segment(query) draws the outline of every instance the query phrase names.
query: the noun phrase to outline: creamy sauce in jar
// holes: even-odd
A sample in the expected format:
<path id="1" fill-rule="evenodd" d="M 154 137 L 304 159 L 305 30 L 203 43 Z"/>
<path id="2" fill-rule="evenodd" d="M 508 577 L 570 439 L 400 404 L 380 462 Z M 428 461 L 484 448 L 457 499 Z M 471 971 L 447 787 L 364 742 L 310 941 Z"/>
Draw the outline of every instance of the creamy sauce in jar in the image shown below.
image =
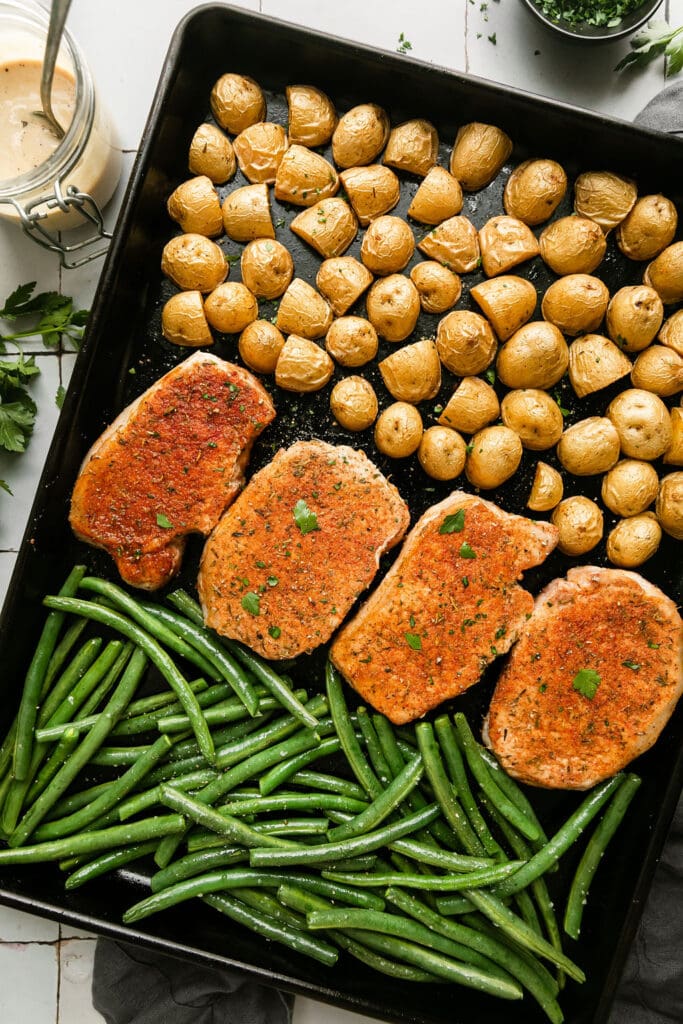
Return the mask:
<path id="1" fill-rule="evenodd" d="M 10 179 L 38 167 L 55 151 L 60 141 L 45 118 L 38 113 L 42 110 L 40 95 L 41 62 L 32 60 L 4 62 L 0 66 L 0 156 L 0 180 Z M 59 122 L 66 131 L 72 120 L 75 105 L 76 91 L 74 77 L 65 69 L 58 67 L 55 72 L 52 91 L 52 109 Z"/>

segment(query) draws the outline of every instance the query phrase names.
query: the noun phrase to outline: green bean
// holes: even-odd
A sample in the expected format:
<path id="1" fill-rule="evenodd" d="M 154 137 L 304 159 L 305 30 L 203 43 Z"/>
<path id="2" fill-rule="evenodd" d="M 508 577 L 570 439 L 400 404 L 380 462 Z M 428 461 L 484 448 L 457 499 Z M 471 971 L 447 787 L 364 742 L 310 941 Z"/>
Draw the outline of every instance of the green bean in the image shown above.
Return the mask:
<path id="1" fill-rule="evenodd" d="M 301 728 L 300 723 L 293 715 L 285 715 L 243 741 L 236 742 L 219 748 L 216 755 L 217 766 L 223 769 L 240 762 L 255 753 L 266 748 L 273 743 L 289 736 Z M 307 712 L 318 727 L 320 718 L 324 715 L 327 709 L 327 702 L 322 695 L 316 695 L 307 704 Z"/>
<path id="2" fill-rule="evenodd" d="M 176 694 L 171 689 L 140 698 L 131 703 L 124 716 L 124 720 L 157 711 L 178 703 Z M 199 695 L 215 689 L 216 687 L 209 687 L 207 682 L 202 677 L 189 683 L 192 690 L 197 694 L 199 699 Z M 215 684 L 222 687 L 228 684 Z"/>
<path id="3" fill-rule="evenodd" d="M 191 852 L 152 875 L 150 883 L 153 894 L 187 879 L 206 873 L 218 868 L 231 866 L 248 860 L 248 851 L 240 846 L 232 846 L 224 844 L 222 847 Z"/>
<path id="4" fill-rule="evenodd" d="M 579 937 L 583 912 L 592 880 L 607 846 L 622 821 L 628 807 L 641 783 L 641 779 L 633 773 L 626 775 L 613 797 L 589 841 L 578 866 L 572 882 L 564 918 L 564 931 L 575 940 Z"/>
<path id="5" fill-rule="evenodd" d="M 472 903 L 466 897 L 456 896 L 446 896 L 438 898 L 438 911 L 443 916 L 456 916 L 466 914 L 470 914 L 475 909 Z"/>
<path id="6" fill-rule="evenodd" d="M 336 842 L 354 836 L 364 834 L 375 828 L 394 812 L 403 799 L 412 791 L 422 776 L 424 769 L 422 759 L 418 754 L 368 807 L 351 820 L 344 824 L 339 826 L 330 833 L 329 842 Z"/>
<path id="7" fill-rule="evenodd" d="M 274 837 L 268 836 L 250 827 L 238 819 L 228 815 L 219 813 L 198 800 L 167 785 L 161 785 L 161 799 L 165 805 L 189 818 L 196 823 L 220 835 L 226 836 L 233 842 L 248 847 L 299 848 L 296 844 Z"/>
<path id="8" fill-rule="evenodd" d="M 10 864 L 37 863 L 62 860 L 63 858 L 82 854 L 92 854 L 118 846 L 128 845 L 179 832 L 184 826 L 184 820 L 181 815 L 174 814 L 156 817 L 114 826 L 110 828 L 85 832 L 46 843 L 0 850 L 0 866 Z"/>
<path id="9" fill-rule="evenodd" d="M 374 887 L 398 885 L 408 888 L 419 888 L 428 891 L 462 891 L 466 889 L 484 887 L 506 878 L 524 862 L 520 861 L 511 861 L 492 867 L 473 871 L 460 875 L 453 874 L 440 876 L 398 872 L 381 872 L 366 874 L 322 871 L 322 876 L 327 879 L 345 884 L 354 884 L 360 887 Z"/>
<path id="10" fill-rule="evenodd" d="M 346 796 L 353 800 L 366 802 L 366 794 L 362 787 L 346 779 L 311 770 L 299 770 L 290 778 L 290 782 L 294 785 L 316 790 L 320 790 Z"/>
<path id="11" fill-rule="evenodd" d="M 88 764 L 103 767 L 110 767 L 115 768 L 129 766 L 133 765 L 149 748 L 150 744 L 141 744 L 134 746 L 102 746 L 89 760 Z M 91 730 L 85 735 L 90 735 Z"/>
<path id="12" fill-rule="evenodd" d="M 536 878 L 543 874 L 574 843 L 621 783 L 623 775 L 619 774 L 594 788 L 577 809 L 544 847 L 533 856 L 514 876 L 495 887 L 494 893 L 498 898 L 503 899 L 527 887 Z"/>
<path id="13" fill-rule="evenodd" d="M 88 804 L 103 792 L 107 790 L 110 784 L 109 779 L 107 781 L 91 786 L 62 798 L 55 803 L 46 816 L 46 820 L 51 820 L 71 813 Z"/>
<path id="14" fill-rule="evenodd" d="M 74 724 L 69 721 L 79 710 L 92 692 L 115 665 L 123 650 L 123 644 L 117 640 L 109 642 L 102 651 L 59 703 L 53 711 L 47 700 L 39 716 L 39 723 L 35 734 L 39 743 L 50 742 L 60 738 L 61 732 L 51 733 L 52 729 L 66 728 Z M 50 732 L 47 737 L 42 734 L 47 728 Z M 81 730 L 75 727 L 77 732 Z"/>
<path id="15" fill-rule="evenodd" d="M 381 794 L 383 787 L 368 763 L 355 736 L 355 731 L 349 715 L 343 692 L 341 676 L 329 659 L 326 664 L 326 690 L 330 714 L 334 723 L 336 732 L 347 760 L 357 780 L 369 796 L 374 799 Z"/>
<path id="16" fill-rule="evenodd" d="M 78 733 L 74 728 L 66 730 L 54 748 L 53 751 L 35 777 L 26 795 L 26 803 L 29 807 L 44 790 L 66 760 L 70 757 L 78 742 Z"/>
<path id="17" fill-rule="evenodd" d="M 330 822 L 325 818 L 307 818 L 289 818 L 281 820 L 271 820 L 247 823 L 253 832 L 265 836 L 324 836 L 327 832 Z M 223 841 L 222 835 L 215 832 L 198 830 L 189 835 L 187 841 L 187 848 L 190 852 L 219 847 Z M 255 836 L 252 845 L 265 845 L 257 843 Z M 299 844 L 288 843 L 290 846 Z"/>
<path id="18" fill-rule="evenodd" d="M 391 849 L 420 863 L 437 867 L 450 872 L 468 872 L 479 869 L 486 869 L 494 866 L 494 862 L 491 858 L 483 857 L 475 857 L 457 853 L 413 839 L 404 838 L 391 843 Z"/>
<path id="19" fill-rule="evenodd" d="M 356 710 L 356 720 L 373 769 L 383 788 L 387 787 L 393 777 L 391 770 L 383 751 L 375 728 L 368 714 L 367 707 L 359 706 Z"/>
<path id="20" fill-rule="evenodd" d="M 283 944 L 328 966 L 334 965 L 338 958 L 337 951 L 330 945 L 314 938 L 306 933 L 287 928 L 269 916 L 246 907 L 238 901 L 223 895 L 210 895 L 202 898 L 204 902 L 236 922 L 245 926 L 268 939 Z"/>
<path id="21" fill-rule="evenodd" d="M 118 812 L 120 820 L 124 821 L 146 809 L 161 803 L 161 796 L 160 783 L 148 789 L 133 795 L 119 805 Z M 173 780 L 173 787 L 182 791 L 190 791 L 204 786 L 218 777 L 218 773 L 211 769 L 206 768 L 194 771 Z"/>
<path id="22" fill-rule="evenodd" d="M 98 708 L 109 694 L 127 665 L 136 646 L 131 641 L 126 641 L 117 659 L 109 671 L 84 702 L 76 716 L 76 721 L 87 717 Z"/>
<path id="23" fill-rule="evenodd" d="M 251 814 L 258 814 L 283 811 L 304 810 L 316 810 L 337 809 L 356 814 L 365 810 L 369 805 L 365 802 L 334 794 L 312 793 L 292 793 L 285 795 L 234 799 L 221 806 L 221 810 L 238 817 Z"/>
<path id="24" fill-rule="evenodd" d="M 201 750 L 208 761 L 212 764 L 214 757 L 214 747 L 210 732 L 188 682 L 170 657 L 152 637 L 135 623 L 119 613 L 100 606 L 93 602 L 72 598 L 46 597 L 43 602 L 48 607 L 81 615 L 108 626 L 138 645 L 149 657 L 176 693 L 184 709 L 191 718 L 193 730 Z"/>
<path id="25" fill-rule="evenodd" d="M 325 863 L 325 867 L 331 870 L 356 871 L 368 871 L 374 869 L 378 862 L 379 858 L 375 855 L 364 855 L 356 857 L 346 858 L 337 861 L 331 860 Z"/>
<path id="26" fill-rule="evenodd" d="M 120 867 L 153 853 L 157 844 L 157 839 L 140 843 L 104 853 L 95 859 L 85 863 L 66 878 L 64 887 L 68 890 L 77 888 L 89 881 L 115 870 Z"/>
<path id="27" fill-rule="evenodd" d="M 204 619 L 201 607 L 188 593 L 181 588 L 167 595 L 167 600 L 176 607 L 177 610 L 196 625 L 204 626 Z"/>
<path id="28" fill-rule="evenodd" d="M 216 749 L 258 732 L 266 726 L 271 720 L 271 713 L 267 713 L 257 718 L 248 717 L 243 720 L 229 724 L 212 732 Z M 168 759 L 169 761 L 182 760 L 200 753 L 198 745 L 194 737 L 186 740 L 178 739 Z"/>
<path id="29" fill-rule="evenodd" d="M 208 724 L 212 726 L 224 723 L 238 721 L 246 717 L 248 713 L 238 697 L 213 704 L 205 710 L 204 716 Z M 173 715 L 158 718 L 157 727 L 161 733 L 173 733 L 182 731 L 188 728 L 189 719 L 182 715 Z M 280 710 L 282 704 L 273 697 L 258 697 L 258 706 L 257 713 L 260 717 L 267 712 Z M 302 695 L 303 699 L 307 700 L 308 696 L 305 690 L 299 690 L 295 693 Z"/>
<path id="30" fill-rule="evenodd" d="M 69 655 L 89 623 L 84 619 L 75 619 L 66 629 L 63 636 L 54 651 L 47 668 L 41 699 L 49 689 L 65 663 Z"/>
<path id="31" fill-rule="evenodd" d="M 278 787 L 294 777 L 303 767 L 321 759 L 337 753 L 341 748 L 341 744 L 337 736 L 331 736 L 321 742 L 318 746 L 294 756 L 279 764 L 274 765 L 270 770 L 263 775 L 259 781 L 259 788 L 264 797 L 275 791 Z M 361 790 L 364 799 L 366 795 L 365 791 Z"/>
<path id="32" fill-rule="evenodd" d="M 506 773 L 492 753 L 481 745 L 477 745 L 480 756 L 488 768 L 495 782 L 508 798 L 513 802 L 529 821 L 535 825 L 539 834 L 539 838 L 530 841 L 535 852 L 548 842 L 548 838 L 536 814 L 532 805 L 516 782 Z"/>
<path id="33" fill-rule="evenodd" d="M 140 650 L 136 650 L 111 698 L 101 716 L 100 722 L 87 734 L 71 757 L 61 768 L 43 792 L 27 812 L 8 840 L 11 846 L 20 846 L 40 823 L 50 809 L 72 783 L 94 752 L 102 743 L 122 712 L 128 704 L 140 681 L 147 663 L 146 656 Z"/>
<path id="34" fill-rule="evenodd" d="M 472 829 L 455 795 L 453 787 L 447 777 L 434 735 L 433 727 L 427 722 L 420 722 L 415 731 L 420 752 L 424 761 L 426 774 L 442 812 L 448 823 L 452 828 L 465 852 L 473 856 L 483 856 L 485 852 L 484 847 Z"/>
<path id="35" fill-rule="evenodd" d="M 533 901 L 527 890 L 521 890 L 513 896 L 516 903 L 522 919 L 527 925 L 539 935 L 543 934 L 539 918 Z"/>
<path id="36" fill-rule="evenodd" d="M 269 893 L 261 889 L 236 888 L 231 891 L 232 896 L 254 910 L 268 915 L 285 926 L 289 926 L 302 932 L 306 932 L 306 924 L 305 917 L 283 906 Z"/>

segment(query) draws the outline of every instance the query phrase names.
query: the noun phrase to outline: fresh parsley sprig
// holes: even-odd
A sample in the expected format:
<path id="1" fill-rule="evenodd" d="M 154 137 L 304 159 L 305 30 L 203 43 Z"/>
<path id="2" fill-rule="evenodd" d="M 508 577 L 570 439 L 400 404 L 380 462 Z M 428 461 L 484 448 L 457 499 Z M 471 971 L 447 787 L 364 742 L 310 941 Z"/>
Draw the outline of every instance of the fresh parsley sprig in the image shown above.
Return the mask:
<path id="1" fill-rule="evenodd" d="M 0 319 L 12 322 L 28 317 L 38 318 L 30 327 L 8 334 L 0 334 L 0 352 L 6 352 L 6 342 L 16 343 L 32 337 L 40 336 L 45 346 L 55 348 L 66 337 L 77 349 L 80 345 L 88 315 L 88 310 L 74 310 L 72 298 L 53 291 L 34 294 L 36 282 L 30 282 L 18 287 L 7 299 L 0 312 Z"/>
<path id="2" fill-rule="evenodd" d="M 671 77 L 683 70 L 683 25 L 673 30 L 665 20 L 653 20 L 647 23 L 647 27 L 633 37 L 630 42 L 632 50 L 620 61 L 614 70 L 619 71 L 629 67 L 643 67 L 664 53 L 665 61 L 665 77 Z"/>

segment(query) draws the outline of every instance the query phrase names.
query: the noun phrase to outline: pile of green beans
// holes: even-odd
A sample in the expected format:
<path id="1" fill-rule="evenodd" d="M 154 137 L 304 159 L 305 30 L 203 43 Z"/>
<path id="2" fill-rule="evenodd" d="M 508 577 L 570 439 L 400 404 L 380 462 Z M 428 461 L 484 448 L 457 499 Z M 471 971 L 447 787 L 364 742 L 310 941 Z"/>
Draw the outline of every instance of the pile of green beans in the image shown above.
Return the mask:
<path id="1" fill-rule="evenodd" d="M 563 929 L 572 940 L 578 939 L 590 885 L 606 848 L 641 783 L 635 774 L 616 775 L 589 792 L 553 836 L 548 837 L 527 796 L 478 742 L 462 712 L 399 728 L 363 707 L 349 711 L 340 675 L 327 663 L 324 693 L 308 694 L 248 649 L 206 630 L 198 604 L 184 590 L 168 595 L 172 609 L 138 598 L 76 566 L 57 595 L 45 598 L 48 615 L 26 675 L 18 713 L 0 748 L 0 865 L 58 861 L 70 891 L 129 864 L 152 865 L 151 894 L 124 912 L 123 922 L 131 923 L 195 898 L 236 922 L 330 968 L 343 953 L 388 976 L 409 982 L 453 982 L 512 1001 L 530 993 L 553 1024 L 564 1020 L 557 998 L 565 978 L 582 983 L 584 971 L 564 950 L 551 896 L 557 862 L 600 814 L 566 895 Z M 139 694 L 151 662 L 167 687 L 159 692 Z M 92 769 L 106 772 L 105 780 L 92 785 Z M 346 767 L 333 774 L 326 767 L 342 758 Z"/>

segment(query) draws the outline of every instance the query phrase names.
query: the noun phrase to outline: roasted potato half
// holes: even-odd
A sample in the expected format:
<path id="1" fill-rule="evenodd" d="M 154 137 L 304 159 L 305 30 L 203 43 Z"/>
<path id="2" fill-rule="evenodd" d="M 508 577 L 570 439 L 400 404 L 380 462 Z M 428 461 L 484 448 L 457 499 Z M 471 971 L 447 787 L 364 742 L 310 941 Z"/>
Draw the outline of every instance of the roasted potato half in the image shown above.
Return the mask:
<path id="1" fill-rule="evenodd" d="M 383 160 L 385 164 L 405 172 L 424 177 L 437 162 L 438 157 L 439 139 L 437 130 L 430 122 L 423 119 L 414 119 L 403 123 L 392 129 L 387 142 Z"/>
<path id="2" fill-rule="evenodd" d="M 316 278 L 317 287 L 330 304 L 336 316 L 343 316 L 370 285 L 373 280 L 373 276 L 365 266 L 353 257 L 347 256 L 331 258 L 322 262 Z"/>
<path id="3" fill-rule="evenodd" d="M 502 130 L 494 126 L 477 122 L 472 122 L 461 127 L 457 133 L 450 159 L 450 173 L 457 178 L 465 191 L 477 191 L 491 182 L 497 175 L 512 152 L 512 141 Z"/>
<path id="4" fill-rule="evenodd" d="M 655 554 L 661 542 L 662 530 L 654 513 L 646 513 L 620 520 L 610 532 L 607 539 L 606 550 L 609 561 L 620 567 L 628 569 L 641 565 Z"/>
<path id="5" fill-rule="evenodd" d="M 558 549 L 563 553 L 572 556 L 579 556 L 593 549 L 602 540 L 604 528 L 603 514 L 596 503 L 585 496 L 579 495 L 562 500 L 552 512 L 551 521 L 559 531 Z"/>
<path id="6" fill-rule="evenodd" d="M 365 379 L 359 376 L 349 376 L 335 384 L 330 395 L 330 406 L 333 416 L 344 429 L 355 432 L 367 429 L 376 419 L 378 412 L 378 401 L 372 385 Z"/>
<path id="7" fill-rule="evenodd" d="M 512 275 L 493 277 L 471 288 L 470 294 L 475 300 L 492 326 L 499 340 L 504 341 L 529 320 L 535 310 L 537 299 L 536 291 L 531 281 Z"/>
<path id="8" fill-rule="evenodd" d="M 258 316 L 258 304 L 255 297 L 243 283 L 237 282 L 226 282 L 219 285 L 206 297 L 204 304 L 205 315 L 209 325 L 220 332 L 232 334 L 241 332 L 250 323 L 256 320 Z"/>
<path id="9" fill-rule="evenodd" d="M 390 133 L 389 118 L 384 110 L 376 104 L 368 103 L 353 107 L 340 118 L 332 137 L 332 151 L 335 164 L 342 169 L 372 163 L 384 149 Z"/>
<path id="10" fill-rule="evenodd" d="M 227 235 L 232 239 L 239 242 L 246 242 L 258 238 L 275 238 L 275 231 L 272 220 L 269 202 L 268 186 L 264 184 L 254 184 L 236 189 L 228 194 L 223 202 L 222 213 L 224 228 Z"/>
<path id="11" fill-rule="evenodd" d="M 217 127 L 206 122 L 198 128 L 191 141 L 189 150 L 188 165 L 190 171 L 196 175 L 205 175 L 215 184 L 222 184 L 230 180 L 235 174 L 237 165 L 232 143 Z"/>
<path id="12" fill-rule="evenodd" d="M 276 179 L 277 171 L 288 147 L 287 134 L 281 125 L 268 122 L 260 122 L 248 127 L 238 134 L 233 143 L 234 151 L 241 171 L 251 183 L 260 183 L 273 184 Z"/>
<path id="13" fill-rule="evenodd" d="M 505 186 L 503 200 L 506 213 L 517 218 L 530 226 L 535 226 L 549 219 L 564 197 L 567 187 L 567 175 L 560 164 L 551 159 L 532 159 L 523 162 L 514 169 Z"/>
<path id="14" fill-rule="evenodd" d="M 672 428 L 670 415 L 666 406 L 658 396 L 645 390 L 632 388 L 621 392 L 608 406 L 606 413 L 618 432 L 623 455 L 630 458 L 652 461 L 665 453 L 671 445 L 672 437 Z"/>
<path id="15" fill-rule="evenodd" d="M 683 472 L 674 472 L 661 479 L 656 505 L 656 515 L 663 529 L 670 535 L 679 540 L 683 540 Z"/>
<path id="16" fill-rule="evenodd" d="M 544 512 L 555 508 L 563 498 L 563 484 L 561 475 L 558 471 L 546 463 L 539 461 L 536 466 L 534 478 L 527 503 L 527 507 L 534 511 Z"/>
<path id="17" fill-rule="evenodd" d="M 241 273 L 243 282 L 257 298 L 274 299 L 282 295 L 290 284 L 294 271 L 294 264 L 291 255 L 284 245 L 274 239 L 267 238 L 253 240 L 246 245 L 241 255 Z"/>
<path id="18" fill-rule="evenodd" d="M 557 383 L 565 373 L 569 362 L 569 353 L 564 337 L 557 327 L 545 321 L 533 321 L 522 326 L 507 340 L 498 353 L 497 364 L 497 373 L 502 382 L 510 388 L 531 388 L 546 389 Z"/>
<path id="19" fill-rule="evenodd" d="M 494 389 L 480 377 L 470 376 L 462 379 L 439 417 L 439 424 L 450 427 L 467 434 L 475 434 L 499 417 L 500 410 L 499 400 Z"/>
<path id="20" fill-rule="evenodd" d="M 397 176 L 390 168 L 380 164 L 372 164 L 359 167 L 351 167 L 341 173 L 340 178 L 354 212 L 362 226 L 366 226 L 376 218 L 388 213 L 398 203 L 400 196 L 400 184 Z"/>
<path id="21" fill-rule="evenodd" d="M 587 476 L 607 472 L 618 462 L 620 451 L 620 440 L 618 432 L 609 418 L 605 417 L 593 416 L 580 421 L 565 430 L 557 444 L 557 456 L 564 468 L 574 476 Z"/>
<path id="22" fill-rule="evenodd" d="M 578 176 L 574 188 L 574 208 L 576 213 L 597 223 L 606 233 L 621 223 L 634 207 L 637 199 L 637 189 L 634 182 L 608 171 L 588 171 Z"/>
<path id="23" fill-rule="evenodd" d="M 631 374 L 631 380 L 634 387 L 651 392 L 662 397 L 670 397 L 683 390 L 683 358 L 672 349 L 661 345 L 652 345 L 640 353 L 636 359 Z"/>
<path id="24" fill-rule="evenodd" d="M 419 186 L 412 200 L 408 210 L 408 216 L 422 223 L 436 225 L 460 213 L 463 205 L 463 197 L 462 188 L 458 180 L 451 175 L 446 169 L 437 165 L 431 168 Z"/>
<path id="25" fill-rule="evenodd" d="M 268 320 L 255 320 L 246 326 L 239 337 L 238 350 L 245 364 L 252 370 L 258 373 L 269 374 L 274 373 L 278 359 L 284 345 L 285 339 L 277 327 Z"/>
<path id="26" fill-rule="evenodd" d="M 161 324 L 163 336 L 170 342 L 177 345 L 189 347 L 207 346 L 213 344 L 213 338 L 205 315 L 201 291 L 196 290 L 180 292 L 172 296 L 165 304 L 162 310 Z"/>
<path id="27" fill-rule="evenodd" d="M 638 352 L 645 348 L 653 341 L 662 323 L 664 314 L 663 303 L 655 290 L 645 285 L 621 287 L 612 297 L 607 308 L 606 321 L 608 335 L 626 352 Z"/>
<path id="28" fill-rule="evenodd" d="M 509 216 L 497 216 L 488 220 L 479 232 L 479 241 L 482 263 L 485 274 L 490 277 L 505 273 L 539 254 L 539 245 L 530 228 L 520 220 Z"/>
<path id="29" fill-rule="evenodd" d="M 644 273 L 643 282 L 655 289 L 664 304 L 669 305 L 683 301 L 683 241 L 674 243 L 663 250 L 647 267 Z"/>
<path id="30" fill-rule="evenodd" d="M 672 440 L 670 445 L 663 457 L 663 462 L 670 465 L 683 466 L 683 408 L 679 407 L 675 407 L 670 410 L 670 414 L 672 427 Z"/>
<path id="31" fill-rule="evenodd" d="M 592 274 L 604 258 L 607 243 L 602 229 L 594 221 L 576 215 L 561 218 L 548 225 L 541 234 L 539 240 L 541 256 L 548 266 L 558 275 L 575 274 Z"/>
<path id="32" fill-rule="evenodd" d="M 431 339 L 426 338 L 397 350 L 378 364 L 385 385 L 392 397 L 400 401 L 416 404 L 424 400 L 435 397 L 441 387 L 441 365 L 435 344 Z"/>
<path id="33" fill-rule="evenodd" d="M 266 113 L 266 103 L 264 95 L 259 85 L 254 79 L 243 75 L 229 73 L 221 76 L 214 85 L 210 97 L 211 110 L 218 124 L 233 135 L 237 135 L 249 126 L 264 120 Z"/>
<path id="34" fill-rule="evenodd" d="M 165 245 L 162 252 L 161 267 L 163 273 L 167 276 L 181 289 L 190 291 L 197 290 L 202 293 L 210 292 L 226 279 L 229 267 L 222 251 L 218 245 L 203 235 L 195 233 L 187 233 L 173 238 Z"/>
<path id="35" fill-rule="evenodd" d="M 474 435 L 468 448 L 465 470 L 467 478 L 473 486 L 482 489 L 492 489 L 501 485 L 515 473 L 521 461 L 523 449 L 521 440 L 515 432 L 506 426 L 489 426 Z"/>
<path id="36" fill-rule="evenodd" d="M 601 497 L 604 504 L 615 514 L 624 517 L 634 516 L 645 511 L 656 499 L 659 487 L 659 480 L 656 470 L 649 462 L 633 459 L 622 459 L 604 476 L 601 487 Z"/>
<path id="37" fill-rule="evenodd" d="M 333 317 L 332 311 L 325 299 L 310 285 L 302 279 L 294 278 L 283 295 L 278 308 L 276 326 L 285 334 L 293 334 L 311 340 L 323 337 L 328 331 L 332 323 Z"/>
<path id="38" fill-rule="evenodd" d="M 288 131 L 290 143 L 313 148 L 326 145 L 331 138 L 338 121 L 335 108 L 328 96 L 316 87 L 305 85 L 294 85 L 286 87 L 286 93 L 288 104 Z"/>
<path id="39" fill-rule="evenodd" d="M 465 310 L 456 310 L 446 315 L 438 324 L 436 345 L 439 356 L 444 365 L 454 374 L 465 377 L 475 375 L 486 369 L 495 357 L 498 342 L 488 321 L 479 314 Z"/>
<path id="40" fill-rule="evenodd" d="M 297 215 L 290 224 L 290 229 L 326 259 L 342 255 L 356 237 L 358 224 L 349 204 L 339 197 L 332 197 L 315 204 Z"/>
<path id="41" fill-rule="evenodd" d="M 380 216 L 372 221 L 365 232 L 360 253 L 363 264 L 374 274 L 381 276 L 397 273 L 405 267 L 412 257 L 415 246 L 414 236 L 409 226 L 402 218 L 391 216 Z"/>
<path id="42" fill-rule="evenodd" d="M 376 330 L 370 322 L 362 317 L 352 316 L 338 318 L 334 320 L 327 334 L 325 344 L 327 352 L 341 365 L 347 367 L 358 367 L 366 364 L 376 357 L 378 347 L 378 339 Z"/>
<path id="43" fill-rule="evenodd" d="M 468 273 L 479 266 L 481 258 L 478 233 L 473 224 L 465 216 L 454 216 L 433 228 L 418 244 L 418 249 L 428 257 L 436 260 L 458 274 Z"/>
<path id="44" fill-rule="evenodd" d="M 309 207 L 336 194 L 339 188 L 339 178 L 335 169 L 323 156 L 303 146 L 296 144 L 289 147 L 282 158 L 276 171 L 274 194 L 278 200 L 300 206 Z"/>
<path id="45" fill-rule="evenodd" d="M 577 397 L 582 398 L 606 387 L 629 374 L 632 368 L 630 361 L 616 345 L 604 336 L 593 334 L 588 334 L 574 340 L 569 349 L 569 378 Z"/>
<path id="46" fill-rule="evenodd" d="M 616 239 L 619 249 L 630 259 L 641 261 L 653 259 L 674 240 L 677 227 L 677 213 L 675 205 L 663 195 L 655 194 L 639 198 L 630 213 L 619 225 L 616 232 Z"/>
<path id="47" fill-rule="evenodd" d="M 432 426 L 425 431 L 418 449 L 418 459 L 424 471 L 432 478 L 443 481 L 452 480 L 458 477 L 464 469 L 467 451 L 465 442 L 461 435 L 451 428 L 443 426 Z"/>
<path id="48" fill-rule="evenodd" d="M 393 458 L 404 458 L 413 454 L 419 447 L 423 434 L 423 423 L 419 412 L 415 406 L 409 403 L 401 402 L 395 402 L 380 413 L 375 425 L 374 436 L 376 446 L 381 453 Z"/>
<path id="49" fill-rule="evenodd" d="M 674 313 L 664 322 L 658 335 L 658 340 L 664 345 L 674 350 L 679 355 L 683 356 L 683 308 Z"/>
<path id="50" fill-rule="evenodd" d="M 558 442 L 562 435 L 564 427 L 563 417 L 558 405 L 547 392 L 536 389 L 515 389 L 506 394 L 501 403 L 501 414 L 504 425 L 510 428 L 519 436 L 523 446 L 528 449 L 538 451 L 549 449 Z"/>
<path id="51" fill-rule="evenodd" d="M 609 300 L 609 290 L 600 279 L 588 274 L 571 274 L 560 278 L 551 284 L 543 296 L 541 307 L 542 314 L 545 319 L 554 324 L 566 335 L 573 336 L 590 333 L 597 329 L 605 316 Z"/>
<path id="52" fill-rule="evenodd" d="M 220 200 L 209 177 L 205 175 L 201 175 L 184 182 L 173 191 L 167 202 L 167 209 L 171 218 L 178 223 L 184 232 L 216 237 L 223 233 L 223 224 Z"/>
<path id="53" fill-rule="evenodd" d="M 328 383 L 332 376 L 334 369 L 333 361 L 325 351 L 313 341 L 307 338 L 291 334 L 287 339 L 279 355 L 275 369 L 275 380 L 277 385 L 285 390 L 302 393 L 317 392 Z"/>
<path id="54" fill-rule="evenodd" d="M 424 261 L 411 268 L 410 277 L 419 292 L 421 306 L 426 313 L 442 313 L 452 308 L 459 299 L 461 292 L 461 281 L 459 277 L 446 267 L 436 261 Z"/>
<path id="55" fill-rule="evenodd" d="M 420 302 L 418 290 L 410 279 L 400 274 L 393 274 L 374 282 L 368 294 L 366 304 L 368 318 L 380 337 L 391 342 L 399 342 L 408 337 L 414 329 L 420 312 Z"/>

